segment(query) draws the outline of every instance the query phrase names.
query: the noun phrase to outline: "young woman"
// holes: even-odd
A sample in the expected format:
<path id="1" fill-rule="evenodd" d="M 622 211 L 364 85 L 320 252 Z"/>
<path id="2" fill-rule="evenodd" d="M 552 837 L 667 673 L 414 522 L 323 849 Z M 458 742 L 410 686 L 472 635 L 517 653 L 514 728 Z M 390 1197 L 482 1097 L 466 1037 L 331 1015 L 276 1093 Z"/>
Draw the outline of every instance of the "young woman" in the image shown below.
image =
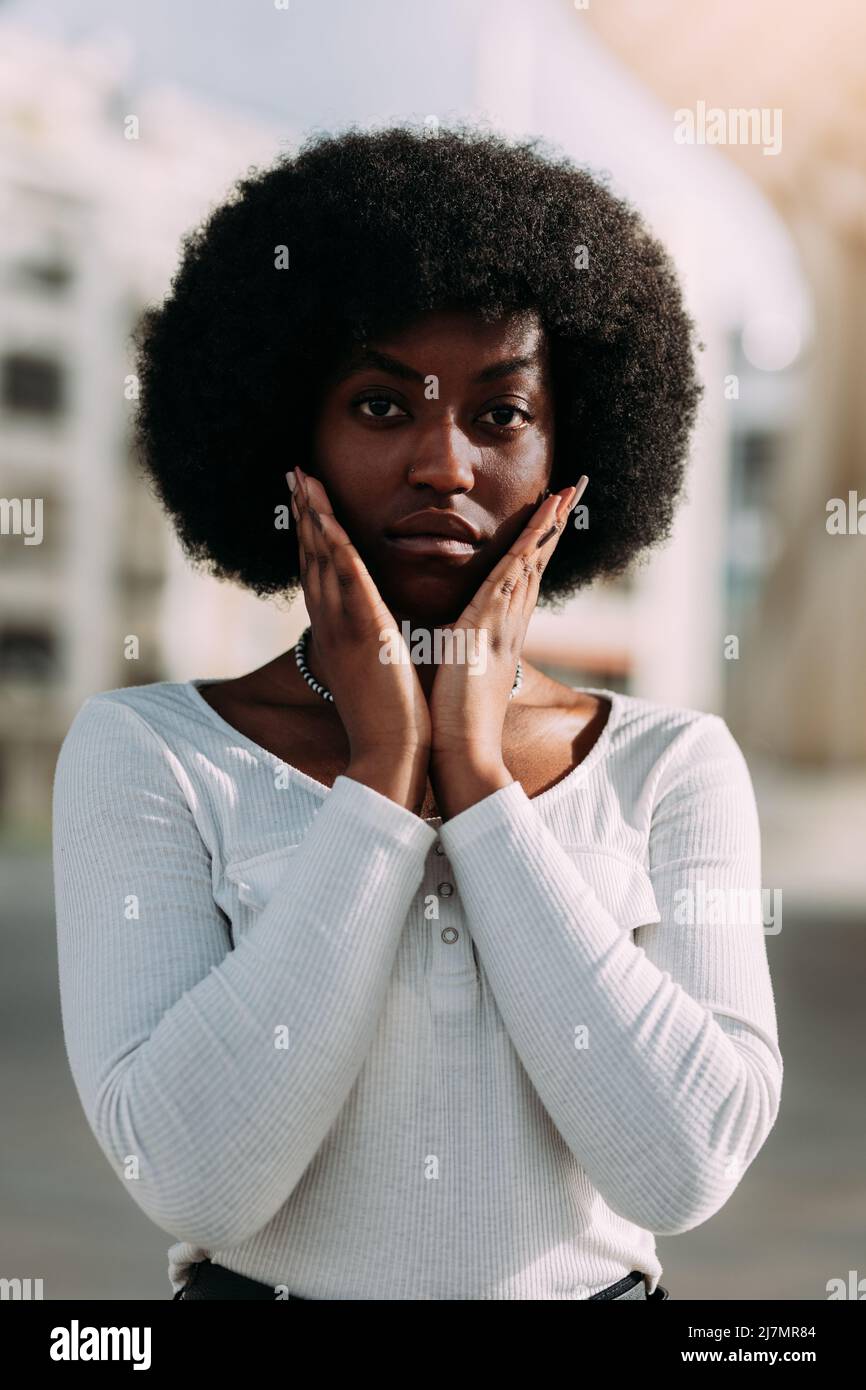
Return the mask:
<path id="1" fill-rule="evenodd" d="M 664 250 L 598 180 L 534 146 L 462 130 L 426 136 L 401 129 L 320 139 L 246 178 L 188 241 L 169 298 L 141 326 L 138 440 L 145 465 L 190 557 L 262 596 L 303 589 L 310 625 L 299 643 L 242 678 L 159 682 L 93 694 L 78 712 L 61 750 L 55 782 L 55 870 L 63 1017 L 71 1068 L 93 1134 L 136 1203 L 174 1238 L 168 1271 L 176 1299 L 664 1299 L 654 1235 L 691 1230 L 724 1206 L 767 1137 L 779 1108 L 782 1067 L 760 909 L 759 829 L 749 770 L 720 717 L 551 679 L 520 656 L 531 611 L 626 565 L 669 532 L 698 398 L 691 327 Z"/>

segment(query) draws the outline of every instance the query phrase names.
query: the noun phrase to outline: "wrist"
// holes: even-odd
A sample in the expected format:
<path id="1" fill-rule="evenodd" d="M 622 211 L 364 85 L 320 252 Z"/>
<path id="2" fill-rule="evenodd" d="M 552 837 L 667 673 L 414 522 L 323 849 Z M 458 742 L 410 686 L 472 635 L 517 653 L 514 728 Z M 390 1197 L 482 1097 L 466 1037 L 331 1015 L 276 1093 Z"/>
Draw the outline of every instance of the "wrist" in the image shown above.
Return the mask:
<path id="1" fill-rule="evenodd" d="M 500 746 L 480 747 L 477 742 L 447 747 L 432 745 L 429 754 L 429 763 L 431 778 L 435 775 L 452 778 L 465 774 L 473 778 L 494 777 L 504 774 L 509 777 Z"/>
<path id="2" fill-rule="evenodd" d="M 370 787 L 418 815 L 423 803 L 427 780 L 429 750 L 419 746 L 415 748 L 402 748 L 398 750 L 379 749 L 375 754 L 353 756 L 345 770 L 345 775 Z"/>
<path id="3" fill-rule="evenodd" d="M 437 803 L 444 821 L 452 818 L 479 801 L 510 784 L 515 780 L 501 759 L 488 761 L 468 760 L 465 756 L 448 758 L 432 759 L 430 777 Z"/>

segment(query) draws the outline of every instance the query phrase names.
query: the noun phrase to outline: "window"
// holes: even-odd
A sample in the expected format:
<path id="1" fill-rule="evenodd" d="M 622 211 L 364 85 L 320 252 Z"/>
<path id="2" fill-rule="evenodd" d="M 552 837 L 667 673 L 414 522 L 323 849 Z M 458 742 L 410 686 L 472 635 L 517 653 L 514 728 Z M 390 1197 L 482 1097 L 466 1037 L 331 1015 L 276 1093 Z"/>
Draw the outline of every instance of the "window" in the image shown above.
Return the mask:
<path id="1" fill-rule="evenodd" d="M 58 655 L 56 637 L 50 630 L 34 626 L 9 625 L 0 629 L 0 679 L 46 682 L 56 679 L 58 675 Z"/>
<path id="2" fill-rule="evenodd" d="M 19 262 L 14 271 L 14 279 L 20 286 L 46 293 L 61 293 L 68 288 L 75 276 L 70 264 L 59 258 L 53 257 L 44 259 L 23 261 Z"/>
<path id="3" fill-rule="evenodd" d="M 58 416 L 64 408 L 63 373 L 61 365 L 57 360 L 49 357 L 23 353 L 10 353 L 4 357 L 0 366 L 0 397 L 5 410 L 47 416 Z"/>

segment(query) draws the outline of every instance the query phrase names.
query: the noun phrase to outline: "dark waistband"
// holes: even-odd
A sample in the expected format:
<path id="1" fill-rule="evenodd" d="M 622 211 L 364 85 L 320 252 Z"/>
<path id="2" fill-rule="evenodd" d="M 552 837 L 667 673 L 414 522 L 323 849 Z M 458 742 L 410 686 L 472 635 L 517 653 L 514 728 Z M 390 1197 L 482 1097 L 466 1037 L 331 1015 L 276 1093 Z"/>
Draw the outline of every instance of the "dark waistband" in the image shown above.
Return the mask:
<path id="1" fill-rule="evenodd" d="M 291 1293 L 280 1297 L 273 1287 L 237 1273 L 207 1259 L 193 1265 L 187 1284 L 173 1296 L 174 1300 L 188 1301 L 215 1299 L 282 1301 L 286 1298 L 302 1301 L 313 1301 Z M 589 1300 L 641 1299 L 660 1300 L 669 1298 L 668 1291 L 659 1285 L 653 1294 L 647 1294 L 645 1276 L 640 1271 L 632 1271 L 621 1280 L 591 1296 Z"/>

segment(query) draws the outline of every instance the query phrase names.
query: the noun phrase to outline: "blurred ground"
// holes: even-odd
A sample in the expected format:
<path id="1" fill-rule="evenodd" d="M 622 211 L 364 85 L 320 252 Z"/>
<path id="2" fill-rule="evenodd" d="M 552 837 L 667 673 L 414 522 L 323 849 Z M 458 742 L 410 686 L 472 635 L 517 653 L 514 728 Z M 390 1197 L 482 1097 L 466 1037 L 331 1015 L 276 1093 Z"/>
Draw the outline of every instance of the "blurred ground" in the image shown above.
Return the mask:
<path id="1" fill-rule="evenodd" d="M 866 894 L 863 890 L 863 811 L 866 795 L 862 777 L 784 773 L 763 767 L 755 776 L 764 829 L 764 885 L 784 888 L 783 930 L 767 938 L 786 1076 L 780 1117 L 766 1145 L 725 1209 L 694 1232 L 657 1242 L 671 1299 L 826 1299 L 826 1281 L 854 1270 L 866 1277 L 866 1112 L 862 1076 L 866 1045 L 862 982 L 866 975 Z M 0 1276 L 43 1278 L 46 1299 L 169 1299 L 165 1252 L 172 1240 L 139 1212 L 107 1165 L 86 1125 L 68 1069 L 60 1024 L 50 855 L 43 849 L 6 849 L 0 850 L 0 918 L 5 966 L 0 982 L 0 1100 L 5 1125 L 0 1227 L 4 1244 Z"/>

